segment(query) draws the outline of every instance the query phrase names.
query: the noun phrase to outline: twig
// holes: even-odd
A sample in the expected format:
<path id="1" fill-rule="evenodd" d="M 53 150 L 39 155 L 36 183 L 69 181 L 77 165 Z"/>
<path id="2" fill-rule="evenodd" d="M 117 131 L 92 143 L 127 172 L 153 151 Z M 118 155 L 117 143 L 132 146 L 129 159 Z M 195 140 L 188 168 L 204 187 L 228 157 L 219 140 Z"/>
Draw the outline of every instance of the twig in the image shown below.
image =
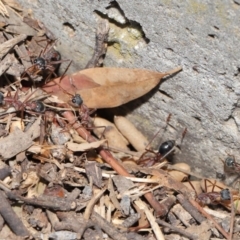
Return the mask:
<path id="1" fill-rule="evenodd" d="M 144 211 L 147 217 L 148 221 L 149 221 L 154 232 L 157 240 L 163 240 L 165 239 L 163 234 L 159 226 L 156 222 L 156 219 L 152 214 L 145 203 L 141 200 L 140 199 L 135 201 L 134 201 L 137 206 L 142 210 Z"/>
<path id="2" fill-rule="evenodd" d="M 108 190 L 110 194 L 109 195 L 110 198 L 112 202 L 116 209 L 121 210 L 120 204 L 117 198 L 116 194 L 114 190 L 112 178 L 110 176 L 108 183 Z"/>
<path id="3" fill-rule="evenodd" d="M 79 233 L 79 238 L 80 240 L 82 236 L 87 228 L 95 226 L 94 225 L 94 224 L 91 220 L 87 220 L 87 221 L 82 217 L 76 217 L 76 213 L 74 212 L 57 212 L 57 217 L 61 220 L 54 224 L 54 229 L 57 231 L 64 230 L 68 230 Z"/>
<path id="4" fill-rule="evenodd" d="M 197 210 L 197 209 L 193 207 L 193 206 L 182 194 L 178 194 L 177 197 L 178 201 L 180 202 L 182 206 L 197 222 L 202 223 L 205 219 Z"/>
<path id="5" fill-rule="evenodd" d="M 126 240 L 128 239 L 124 236 L 118 231 L 115 228 L 112 224 L 108 222 L 98 214 L 95 212 L 93 212 L 91 216 L 91 220 L 95 223 L 102 229 L 103 229 L 105 233 L 106 233 L 112 238 L 115 240 Z"/>
<path id="6" fill-rule="evenodd" d="M 77 202 L 75 201 L 68 201 L 68 199 L 66 199 L 59 197 L 55 197 L 51 196 L 43 195 L 37 198 L 26 198 L 19 195 L 17 195 L 9 191 L 10 192 L 6 192 L 7 195 L 9 199 L 15 200 L 18 201 L 22 201 L 26 203 L 44 208 L 51 209 L 58 211 L 67 211 L 74 210 L 77 206 Z"/>
<path id="7" fill-rule="evenodd" d="M 188 231 L 185 231 L 172 225 L 171 225 L 164 221 L 159 219 L 155 220 L 157 221 L 157 223 L 165 227 L 167 227 L 181 234 L 182 235 L 187 237 L 188 238 L 192 239 L 194 240 L 199 238 L 197 236 L 187 232 Z"/>
<path id="8" fill-rule="evenodd" d="M 230 191 L 231 206 L 231 215 L 230 230 L 230 235 L 229 240 L 232 240 L 233 232 L 234 222 L 235 218 L 235 214 L 234 201 L 232 193 Z"/>
<path id="9" fill-rule="evenodd" d="M 191 204 L 199 210 L 197 211 L 199 211 L 209 220 L 210 220 L 223 236 L 227 239 L 229 239 L 230 236 L 229 235 L 217 222 L 213 219 L 213 217 L 206 212 L 204 210 L 197 202 L 191 199 L 190 200 Z"/>
<path id="10" fill-rule="evenodd" d="M 1 215 L 7 223 L 8 225 L 11 229 L 17 236 L 21 236 L 24 237 L 29 236 L 29 232 L 28 231 L 25 227 L 22 222 L 17 215 L 13 210 L 11 206 L 4 195 L 4 194 L 1 190 L 0 192 L 0 213 Z"/>
<path id="11" fill-rule="evenodd" d="M 99 199 L 105 191 L 106 189 L 105 187 L 104 189 L 100 191 L 96 194 L 94 196 L 89 202 L 85 210 L 84 215 L 84 219 L 87 220 L 90 218 L 92 210 L 95 204 Z"/>

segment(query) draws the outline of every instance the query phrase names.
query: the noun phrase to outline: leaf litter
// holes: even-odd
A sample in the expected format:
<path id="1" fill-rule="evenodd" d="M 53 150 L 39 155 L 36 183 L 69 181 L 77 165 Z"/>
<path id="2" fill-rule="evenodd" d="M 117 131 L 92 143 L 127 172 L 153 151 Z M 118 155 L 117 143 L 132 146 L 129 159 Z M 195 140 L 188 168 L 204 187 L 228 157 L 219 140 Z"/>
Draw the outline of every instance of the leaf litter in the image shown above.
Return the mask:
<path id="1" fill-rule="evenodd" d="M 100 20 L 97 32 L 101 37 L 97 38 L 95 51 L 85 69 L 72 74 L 58 75 L 59 64 L 69 61 L 60 59 L 60 55 L 55 48 L 57 42 L 50 31 L 39 21 L 24 13 L 23 9 L 14 1 L 0 2 L 0 59 L 1 63 L 0 72 L 0 199 L 0 239 L 90 239 L 94 238 L 127 239 L 239 239 L 239 191 L 214 179 L 205 179 L 192 171 L 186 163 L 171 164 L 168 160 L 176 147 L 168 145 L 174 141 L 168 141 L 162 144 L 157 152 L 151 149 L 149 142 L 128 119 L 121 116 L 114 116 L 114 123 L 98 116 L 97 109 L 119 106 L 142 96 L 158 85 L 165 76 L 173 75 L 181 70 L 181 66 L 162 73 L 141 69 L 111 68 L 100 68 L 106 49 L 109 26 L 106 20 Z M 224 164 L 236 172 L 240 166 L 233 159 Z M 190 176 L 195 177 L 199 181 L 190 181 Z"/>

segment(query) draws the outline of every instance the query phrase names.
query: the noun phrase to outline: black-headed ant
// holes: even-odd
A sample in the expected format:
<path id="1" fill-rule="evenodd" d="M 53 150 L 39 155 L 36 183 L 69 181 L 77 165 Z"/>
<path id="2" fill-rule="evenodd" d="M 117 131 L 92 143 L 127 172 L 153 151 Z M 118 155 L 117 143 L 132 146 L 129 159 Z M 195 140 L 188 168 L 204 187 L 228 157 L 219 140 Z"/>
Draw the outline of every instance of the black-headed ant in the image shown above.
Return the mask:
<path id="1" fill-rule="evenodd" d="M 175 150 L 176 142 L 174 140 L 170 140 L 163 142 L 160 146 L 157 152 L 153 152 L 155 151 L 146 148 L 146 150 L 141 156 L 138 161 L 138 163 L 140 166 L 144 166 L 148 167 L 153 166 L 156 162 L 160 162 L 171 154 Z M 185 128 L 182 134 L 181 141 L 182 144 L 183 139 L 185 136 L 187 132 L 187 128 Z M 171 114 L 169 114 L 166 121 L 167 125 L 165 126 L 167 126 L 170 120 L 171 116 Z M 149 142 L 148 147 L 158 133 L 159 131 L 154 135 L 154 136 L 152 140 Z M 152 154 L 151 156 L 145 156 L 149 153 L 153 153 Z M 166 130 L 166 127 L 165 128 Z"/>

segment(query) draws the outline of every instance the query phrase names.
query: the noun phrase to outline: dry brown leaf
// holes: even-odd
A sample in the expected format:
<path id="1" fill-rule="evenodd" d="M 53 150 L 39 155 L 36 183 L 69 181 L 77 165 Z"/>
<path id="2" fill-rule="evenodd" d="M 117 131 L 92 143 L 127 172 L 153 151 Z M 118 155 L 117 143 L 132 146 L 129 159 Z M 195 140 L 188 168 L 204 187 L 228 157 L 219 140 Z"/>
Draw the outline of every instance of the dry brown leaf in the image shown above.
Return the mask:
<path id="1" fill-rule="evenodd" d="M 98 148 L 99 147 L 106 142 L 106 139 L 105 139 L 103 140 L 102 140 L 90 143 L 85 143 L 79 144 L 71 142 L 66 143 L 67 148 L 72 151 L 74 152 L 79 151 L 83 151 L 81 152 L 86 151 L 92 149 Z"/>
<path id="2" fill-rule="evenodd" d="M 119 106 L 142 96 L 158 85 L 163 77 L 173 74 L 181 70 L 179 66 L 178 68 L 172 70 L 164 73 L 156 72 L 144 69 L 111 68 L 95 68 L 82 70 L 76 73 L 71 76 L 67 76 L 62 79 L 60 84 L 64 89 L 72 94 L 80 94 L 85 104 L 90 108 L 110 108 Z M 66 102 L 69 100 L 69 95 L 65 92 L 57 85 L 52 82 L 46 84 L 43 89 L 47 92 L 57 96 L 62 100 Z M 59 78 L 54 81 L 60 82 Z M 71 77 L 74 87 L 71 83 Z"/>

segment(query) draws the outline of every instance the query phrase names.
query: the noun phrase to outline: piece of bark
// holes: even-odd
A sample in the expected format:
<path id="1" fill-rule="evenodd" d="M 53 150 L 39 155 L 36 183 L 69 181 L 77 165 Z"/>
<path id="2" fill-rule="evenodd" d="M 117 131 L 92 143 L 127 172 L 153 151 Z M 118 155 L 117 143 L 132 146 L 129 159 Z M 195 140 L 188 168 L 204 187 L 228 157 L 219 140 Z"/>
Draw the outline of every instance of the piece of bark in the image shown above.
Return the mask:
<path id="1" fill-rule="evenodd" d="M 182 204 L 176 204 L 171 210 L 174 214 L 175 215 L 177 216 L 186 227 L 189 227 L 191 224 L 191 220 L 193 220 L 191 215 L 180 205 Z"/>
<path id="2" fill-rule="evenodd" d="M 29 148 L 33 143 L 31 138 L 28 134 L 21 131 L 20 129 L 16 128 L 15 131 L 8 135 L 7 137 L 0 139 L 0 154 L 4 159 L 8 159 Z"/>
<path id="3" fill-rule="evenodd" d="M 20 35 L 12 39 L 7 41 L 0 45 L 0 59 L 2 59 L 2 57 L 8 53 L 15 45 L 24 40 L 24 39 L 28 36 L 24 34 L 20 34 Z"/>
<path id="4" fill-rule="evenodd" d="M 12 64 L 12 58 L 10 54 L 8 55 L 1 61 L 0 70 L 0 77 L 6 70 L 7 72 L 7 70 Z"/>
<path id="5" fill-rule="evenodd" d="M 9 166 L 4 163 L 0 161 L 0 180 L 3 180 L 4 179 L 11 174 L 11 170 Z"/>

